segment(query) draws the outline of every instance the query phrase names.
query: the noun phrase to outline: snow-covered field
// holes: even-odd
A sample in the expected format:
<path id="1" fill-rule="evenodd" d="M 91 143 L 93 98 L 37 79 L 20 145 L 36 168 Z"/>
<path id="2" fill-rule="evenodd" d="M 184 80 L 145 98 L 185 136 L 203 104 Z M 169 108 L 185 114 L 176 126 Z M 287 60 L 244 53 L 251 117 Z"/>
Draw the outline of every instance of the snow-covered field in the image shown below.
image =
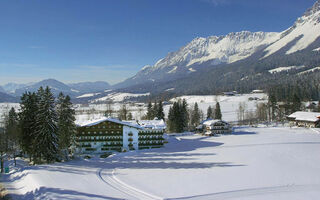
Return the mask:
<path id="1" fill-rule="evenodd" d="M 261 200 L 280 199 L 286 200 L 319 199 L 320 191 L 320 131 L 316 130 L 299 128 L 295 129 L 276 127 L 268 128 L 237 128 L 234 134 L 217 137 L 207 137 L 192 135 L 170 137 L 169 142 L 164 148 L 123 153 L 104 159 L 95 158 L 88 160 L 80 160 L 57 164 L 26 167 L 16 171 L 12 171 L 10 175 L 4 176 L 6 186 L 14 199 L 149 199 L 257 199 Z"/>
<path id="2" fill-rule="evenodd" d="M 189 105 L 189 109 L 193 107 L 196 101 L 206 117 L 206 111 L 209 106 L 214 106 L 218 100 L 220 103 L 223 119 L 229 122 L 237 121 L 237 112 L 240 102 L 245 102 L 247 106 L 246 110 L 251 111 L 255 111 L 257 102 L 258 103 L 266 102 L 268 98 L 266 94 L 241 94 L 234 96 L 212 95 L 195 96 L 182 96 L 169 101 L 175 101 L 179 98 L 181 99 L 185 98 Z M 108 109 L 108 105 L 103 103 L 99 104 L 87 104 L 89 105 L 81 104 L 75 104 L 77 122 L 79 122 L 98 119 L 104 116 L 105 111 Z M 128 109 L 132 114 L 135 119 L 139 120 L 147 111 L 147 105 L 142 103 L 126 103 Z M 3 114 L 7 114 L 13 106 L 17 111 L 19 108 L 19 104 L 15 103 L 0 103 L 0 123 L 3 119 Z M 113 96 L 115 101 L 111 105 L 115 117 L 117 116 L 116 112 L 122 108 L 123 102 L 116 102 L 122 100 L 127 97 L 122 93 L 124 95 L 116 96 L 118 95 Z M 164 108 L 165 116 L 167 117 L 169 109 L 171 105 L 165 105 Z M 249 101 L 250 96 L 252 98 L 257 98 L 260 100 L 255 100 Z"/>
<path id="3" fill-rule="evenodd" d="M 207 95 L 199 96 L 195 95 L 189 96 L 182 96 L 171 100 L 171 101 L 175 101 L 178 99 L 185 99 L 187 102 L 190 108 L 193 108 L 194 104 L 197 102 L 200 108 L 206 116 L 207 109 L 209 106 L 214 107 L 214 105 L 215 107 L 217 100 L 220 104 L 222 115 L 223 120 L 230 122 L 234 122 L 238 120 L 237 114 L 239 106 L 239 103 L 244 102 L 246 105 L 246 111 L 255 111 L 256 109 L 256 104 L 261 103 L 266 103 L 268 99 L 268 98 L 267 94 L 262 93 L 258 93 L 256 94 L 240 94 L 235 96 L 213 95 Z M 167 117 L 167 115 L 170 107 L 169 105 L 164 107 L 165 113 Z M 258 98 L 258 100 L 253 100 L 249 101 L 249 98 Z"/>

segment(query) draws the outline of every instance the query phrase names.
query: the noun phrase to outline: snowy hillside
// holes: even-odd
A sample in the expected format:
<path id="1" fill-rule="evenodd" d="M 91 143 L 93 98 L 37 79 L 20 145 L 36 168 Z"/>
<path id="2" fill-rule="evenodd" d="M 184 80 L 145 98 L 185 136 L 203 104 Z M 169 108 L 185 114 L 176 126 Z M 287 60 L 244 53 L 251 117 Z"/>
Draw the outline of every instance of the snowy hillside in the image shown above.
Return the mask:
<path id="1" fill-rule="evenodd" d="M 251 32 L 247 31 L 243 31 L 241 32 L 231 33 L 224 36 L 212 36 L 205 38 L 197 38 L 193 40 L 188 44 L 177 51 L 168 54 L 165 58 L 161 59 L 152 66 L 148 65 L 144 67 L 133 77 L 126 81 L 130 84 L 159 79 L 163 77 L 156 74 L 169 74 L 173 76 L 180 73 L 185 74 L 198 71 L 190 66 L 194 64 L 200 64 L 209 60 L 212 65 L 217 65 L 223 63 L 232 63 L 250 56 L 257 51 L 260 47 L 264 47 L 274 42 L 280 38 L 280 33 Z"/>
<path id="2" fill-rule="evenodd" d="M 188 83 L 187 79 L 191 79 L 196 76 L 198 80 L 209 79 L 204 76 L 210 72 L 213 74 L 228 74 L 233 75 L 233 79 L 240 78 L 233 74 L 236 70 L 240 70 L 239 74 L 248 74 L 252 75 L 253 70 L 261 72 L 262 68 L 269 70 L 273 67 L 275 68 L 304 65 L 308 67 L 319 62 L 316 58 L 319 56 L 318 52 L 320 40 L 320 1 L 318 0 L 303 16 L 297 19 L 293 26 L 282 32 L 253 32 L 245 31 L 234 33 L 230 33 L 223 36 L 211 36 L 206 38 L 200 37 L 196 38 L 175 52 L 168 53 L 168 55 L 152 65 L 146 65 L 134 76 L 115 86 L 117 88 L 122 88 L 131 87 L 142 92 L 150 91 L 156 88 L 161 92 L 165 91 L 169 88 L 176 88 L 175 92 L 189 90 L 190 86 L 186 86 Z M 298 60 L 288 56 L 306 49 Z M 308 62 L 307 57 L 312 57 L 315 61 Z M 204 85 L 211 83 L 207 80 Z M 307 51 L 309 46 L 313 50 Z M 291 62 L 284 62 L 289 59 Z M 215 78 L 220 79 L 221 75 Z M 220 73 L 215 73 L 218 69 Z M 175 86 L 180 84 L 180 88 Z M 202 84 L 198 82 L 196 85 Z M 136 85 L 136 88 L 131 86 Z M 188 82 L 195 82 L 193 80 Z"/>
<path id="3" fill-rule="evenodd" d="M 307 11 L 302 17 L 298 18 L 294 25 L 287 30 L 283 32 L 280 40 L 269 46 L 266 50 L 268 53 L 264 56 L 266 57 L 278 51 L 285 46 L 296 39 L 299 38 L 295 45 L 290 48 L 285 54 L 290 54 L 306 48 L 317 39 L 320 35 L 320 1 L 317 1 L 312 8 Z"/>
<path id="4" fill-rule="evenodd" d="M 133 97 L 148 96 L 151 94 L 149 93 L 138 94 L 128 93 L 120 93 L 114 92 L 112 93 L 111 93 L 106 96 L 96 99 L 92 100 L 91 103 L 103 102 L 106 101 L 121 102 L 128 99 Z"/>
<path id="5" fill-rule="evenodd" d="M 197 95 L 189 96 L 182 96 L 169 100 L 172 102 L 176 101 L 179 99 L 185 99 L 189 105 L 189 109 L 193 107 L 195 103 L 198 103 L 199 108 L 205 115 L 206 116 L 207 109 L 209 106 L 213 107 L 216 105 L 216 101 L 219 101 L 221 109 L 222 115 L 223 120 L 230 122 L 234 122 L 238 120 L 237 115 L 237 111 L 239 107 L 239 103 L 241 103 L 245 102 L 247 111 L 255 111 L 256 109 L 256 105 L 259 103 L 265 103 L 269 100 L 267 94 L 262 93 L 260 94 L 241 94 L 234 96 L 211 95 L 195 96 Z M 170 106 L 165 106 L 164 109 L 166 116 L 167 116 Z M 249 98 L 256 99 L 254 100 L 249 101 Z"/>
<path id="6" fill-rule="evenodd" d="M 163 148 L 128 152 L 115 155 L 105 159 L 96 158 L 88 159 L 79 159 L 69 162 L 35 166 L 25 166 L 21 160 L 18 161 L 18 167 L 11 171 L 9 175 L 5 175 L 1 181 L 6 185 L 13 200 L 58 200 L 63 199 L 100 200 L 111 199 L 118 200 L 122 199 L 133 200 L 141 199 L 146 200 L 176 199 L 185 200 L 191 199 L 198 200 L 228 199 L 241 200 L 268 200 L 272 199 L 281 200 L 299 200 L 303 199 L 314 200 L 319 199 L 320 191 L 320 135 L 317 131 L 309 129 L 281 128 L 277 127 L 271 128 L 236 128 L 233 135 L 225 135 L 218 137 L 205 137 L 196 135 L 169 137 L 169 143 Z"/>

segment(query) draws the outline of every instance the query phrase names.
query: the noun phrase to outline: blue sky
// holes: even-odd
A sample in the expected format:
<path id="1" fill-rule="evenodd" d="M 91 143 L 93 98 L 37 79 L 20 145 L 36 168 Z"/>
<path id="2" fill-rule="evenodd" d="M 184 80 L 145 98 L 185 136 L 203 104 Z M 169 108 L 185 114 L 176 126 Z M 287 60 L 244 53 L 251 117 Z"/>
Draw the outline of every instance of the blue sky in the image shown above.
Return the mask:
<path id="1" fill-rule="evenodd" d="M 301 16 L 307 8 L 311 7 L 316 0 L 156 0 L 40 0 L 1 0 L 0 5 L 0 84 L 11 82 L 23 83 L 52 78 L 65 82 L 95 81 L 100 80 L 115 83 L 133 75 L 145 65 L 154 63 L 169 52 L 175 51 L 196 37 L 206 37 L 212 35 L 224 35 L 228 33 L 245 30 L 254 31 L 283 31 L 293 24 L 297 17 Z"/>

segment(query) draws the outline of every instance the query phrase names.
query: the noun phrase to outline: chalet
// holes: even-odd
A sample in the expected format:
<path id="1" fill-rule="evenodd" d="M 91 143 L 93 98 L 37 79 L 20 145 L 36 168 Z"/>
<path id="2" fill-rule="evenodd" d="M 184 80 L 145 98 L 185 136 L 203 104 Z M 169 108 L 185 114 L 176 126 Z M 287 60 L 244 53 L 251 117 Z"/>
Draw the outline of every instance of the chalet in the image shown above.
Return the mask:
<path id="1" fill-rule="evenodd" d="M 100 153 L 114 151 L 134 150 L 152 148 L 157 148 L 163 146 L 163 130 L 150 130 L 146 129 L 139 125 L 111 118 L 105 118 L 107 117 L 94 121 L 84 123 L 80 124 L 77 124 L 77 132 L 76 139 L 80 152 L 85 153 Z"/>
<path id="2" fill-rule="evenodd" d="M 287 118 L 289 121 L 290 126 L 295 126 L 311 128 L 320 128 L 320 113 L 318 112 L 304 112 L 298 111 L 300 112 L 296 112 L 288 116 Z"/>
<path id="3" fill-rule="evenodd" d="M 204 127 L 204 134 L 209 136 L 217 134 L 227 134 L 232 132 L 232 128 L 230 124 L 222 120 L 208 120 L 203 123 Z"/>

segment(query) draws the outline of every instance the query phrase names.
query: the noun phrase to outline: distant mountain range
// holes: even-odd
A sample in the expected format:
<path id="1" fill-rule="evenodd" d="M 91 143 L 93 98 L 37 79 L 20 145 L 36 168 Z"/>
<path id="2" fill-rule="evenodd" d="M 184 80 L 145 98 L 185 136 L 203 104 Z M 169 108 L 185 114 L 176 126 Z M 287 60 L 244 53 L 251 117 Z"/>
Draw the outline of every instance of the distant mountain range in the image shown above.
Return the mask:
<path id="1" fill-rule="evenodd" d="M 210 94 L 230 90 L 249 91 L 256 88 L 265 89 L 271 84 L 280 83 L 279 81 L 292 79 L 313 73 L 319 73 L 320 63 L 320 0 L 318 0 L 314 5 L 303 14 L 303 16 L 297 19 L 293 26 L 284 31 L 279 33 L 273 32 L 254 32 L 244 31 L 235 33 L 231 33 L 224 36 L 211 36 L 207 38 L 197 38 L 175 52 L 170 53 L 151 66 L 148 65 L 144 67 L 134 76 L 114 86 L 114 87 L 129 91 L 140 92 L 151 92 L 154 94 L 169 93 L 182 94 Z"/>
<path id="2" fill-rule="evenodd" d="M 97 82 L 87 82 L 67 84 L 61 82 L 54 79 L 47 79 L 39 82 L 27 84 L 23 84 L 9 83 L 3 86 L 0 86 L 0 102 L 17 102 L 20 96 L 27 91 L 34 92 L 38 90 L 41 86 L 44 87 L 49 86 L 54 94 L 57 95 L 62 92 L 66 95 L 70 95 L 71 97 L 75 97 L 91 92 L 97 92 L 106 90 L 112 87 L 106 82 L 99 81 Z"/>

